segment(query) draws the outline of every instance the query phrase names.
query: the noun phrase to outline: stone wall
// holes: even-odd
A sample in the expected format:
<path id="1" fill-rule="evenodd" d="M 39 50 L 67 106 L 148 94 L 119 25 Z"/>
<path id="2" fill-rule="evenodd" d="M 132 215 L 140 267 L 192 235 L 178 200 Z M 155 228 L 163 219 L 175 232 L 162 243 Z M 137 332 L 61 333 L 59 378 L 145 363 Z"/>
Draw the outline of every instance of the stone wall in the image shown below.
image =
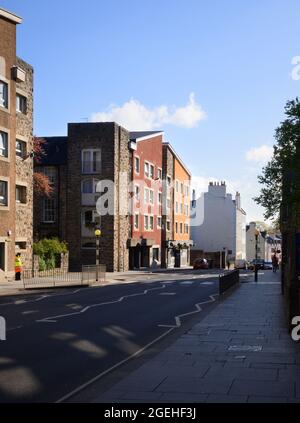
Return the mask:
<path id="1" fill-rule="evenodd" d="M 26 114 L 17 112 L 16 117 L 16 138 L 26 142 L 26 148 L 27 156 L 23 158 L 16 157 L 16 184 L 26 187 L 26 203 L 22 204 L 16 204 L 16 242 L 26 243 L 26 250 L 15 250 L 22 253 L 22 259 L 24 267 L 32 267 L 32 249 L 33 227 L 33 159 L 29 156 L 33 149 L 33 68 L 28 64 L 19 58 L 17 58 L 17 66 L 21 68 L 26 74 L 26 78 L 25 82 L 18 82 L 16 85 L 16 91 L 26 97 L 27 101 Z"/>
<path id="2" fill-rule="evenodd" d="M 82 243 L 95 242 L 95 237 L 91 229 L 90 236 L 83 239 L 81 229 L 82 213 L 88 210 L 96 209 L 96 204 L 92 207 L 82 206 L 81 195 L 81 182 L 89 177 L 93 177 L 100 180 L 107 180 L 115 182 L 114 209 L 114 215 L 101 216 L 101 226 L 102 235 L 100 239 L 100 262 L 106 265 L 108 271 L 128 270 L 128 250 L 124 251 L 123 244 L 127 241 L 129 230 L 129 216 L 118 217 L 118 213 L 120 205 L 120 188 L 119 171 L 130 172 L 128 147 L 129 135 L 127 131 L 114 123 L 82 123 L 80 124 L 69 124 L 68 131 L 68 154 L 67 177 L 67 211 L 66 238 L 68 243 L 70 256 L 70 270 L 80 270 L 82 264 L 95 264 L 96 253 L 94 248 L 82 248 Z M 101 149 L 101 169 L 98 174 L 88 175 L 82 173 L 81 162 L 82 149 Z M 122 192 L 128 192 L 128 182 L 122 182 Z"/>
<path id="3" fill-rule="evenodd" d="M 4 264 L 6 275 L 14 275 L 15 243 L 15 153 L 16 119 L 16 84 L 12 77 L 11 68 L 16 65 L 16 25 L 9 21 L 0 17 L 0 79 L 7 83 L 9 92 L 8 99 L 8 109 L 0 107 L 0 128 L 8 133 L 9 139 L 9 158 L 0 158 L 0 179 L 9 183 L 8 188 L 9 192 L 8 199 L 8 207 L 4 207 L 0 206 L 0 238 L 1 246 L 4 245 L 5 253 L 5 262 Z M 8 231 L 11 231 L 11 235 L 8 237 Z"/>

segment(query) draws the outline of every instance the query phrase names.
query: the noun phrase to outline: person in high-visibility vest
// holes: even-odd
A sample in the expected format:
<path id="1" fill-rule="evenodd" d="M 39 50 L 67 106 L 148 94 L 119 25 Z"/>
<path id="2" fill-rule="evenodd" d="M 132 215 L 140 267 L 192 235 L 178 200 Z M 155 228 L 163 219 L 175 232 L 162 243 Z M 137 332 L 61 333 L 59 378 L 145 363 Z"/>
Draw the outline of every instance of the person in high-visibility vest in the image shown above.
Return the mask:
<path id="1" fill-rule="evenodd" d="M 15 264 L 15 279 L 16 281 L 20 281 L 21 280 L 22 264 L 21 255 L 19 252 L 17 255 L 16 253 Z"/>

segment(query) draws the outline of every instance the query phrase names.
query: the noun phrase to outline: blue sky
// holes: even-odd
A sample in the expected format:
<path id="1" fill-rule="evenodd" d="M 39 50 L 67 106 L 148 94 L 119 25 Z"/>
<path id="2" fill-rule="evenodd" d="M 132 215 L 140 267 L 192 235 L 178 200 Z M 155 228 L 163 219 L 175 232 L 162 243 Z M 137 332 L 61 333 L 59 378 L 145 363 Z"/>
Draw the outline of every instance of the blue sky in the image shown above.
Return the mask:
<path id="1" fill-rule="evenodd" d="M 274 130 L 282 119 L 284 106 L 287 100 L 300 94 L 300 80 L 292 79 L 292 58 L 300 55 L 300 2 L 296 0 L 157 0 L 85 0 L 0 0 L 0 6 L 21 15 L 25 21 L 18 28 L 18 54 L 35 67 L 35 135 L 65 135 L 68 122 L 82 121 L 86 118 L 121 116 L 125 120 L 143 122 L 165 130 L 165 138 L 172 143 L 194 175 L 201 192 L 210 178 L 228 181 L 230 190 L 240 190 L 244 207 L 250 220 L 261 218 L 263 211 L 250 200 L 258 192 L 256 177 L 269 153 L 268 147 L 272 146 Z"/>

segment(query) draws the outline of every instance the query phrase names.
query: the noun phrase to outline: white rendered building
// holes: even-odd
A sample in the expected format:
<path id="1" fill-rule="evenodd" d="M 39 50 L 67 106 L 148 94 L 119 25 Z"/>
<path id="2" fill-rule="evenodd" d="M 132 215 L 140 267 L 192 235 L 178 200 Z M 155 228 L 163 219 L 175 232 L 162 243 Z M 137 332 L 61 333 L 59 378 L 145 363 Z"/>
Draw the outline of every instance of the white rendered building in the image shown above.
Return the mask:
<path id="1" fill-rule="evenodd" d="M 226 192 L 226 182 L 216 183 L 211 182 L 208 188 L 208 192 L 204 193 L 200 199 L 192 201 L 191 216 L 191 236 L 194 241 L 194 250 L 199 250 L 210 253 L 215 252 L 225 252 L 227 259 L 233 260 L 240 259 L 246 259 L 246 213 L 241 207 L 241 201 L 240 194 L 237 192 L 234 200 L 231 195 Z"/>

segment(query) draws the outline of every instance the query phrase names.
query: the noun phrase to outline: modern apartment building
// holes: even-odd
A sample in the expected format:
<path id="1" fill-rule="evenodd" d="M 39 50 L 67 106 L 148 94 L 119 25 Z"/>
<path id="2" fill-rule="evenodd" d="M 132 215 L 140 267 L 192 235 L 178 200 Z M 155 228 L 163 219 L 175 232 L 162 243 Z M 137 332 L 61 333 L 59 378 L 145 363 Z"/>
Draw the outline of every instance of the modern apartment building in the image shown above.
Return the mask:
<path id="1" fill-rule="evenodd" d="M 33 70 L 31 66 L 16 56 L 16 27 L 23 21 L 19 16 L 0 8 L 0 282 L 14 275 L 14 262 L 16 252 L 21 252 L 24 267 L 30 267 L 32 263 L 32 233 L 33 225 L 32 218 L 33 196 L 33 165 L 32 161 L 33 141 Z"/>
<path id="2" fill-rule="evenodd" d="M 171 145 L 170 143 L 164 143 L 163 147 L 164 167 L 164 173 L 167 180 L 167 196 L 166 200 L 167 206 L 167 228 L 172 227 L 167 233 L 166 246 L 167 247 L 166 262 L 166 267 L 178 267 L 185 266 L 190 264 L 190 249 L 193 244 L 190 235 L 190 205 L 191 201 L 190 192 L 191 174 Z"/>

